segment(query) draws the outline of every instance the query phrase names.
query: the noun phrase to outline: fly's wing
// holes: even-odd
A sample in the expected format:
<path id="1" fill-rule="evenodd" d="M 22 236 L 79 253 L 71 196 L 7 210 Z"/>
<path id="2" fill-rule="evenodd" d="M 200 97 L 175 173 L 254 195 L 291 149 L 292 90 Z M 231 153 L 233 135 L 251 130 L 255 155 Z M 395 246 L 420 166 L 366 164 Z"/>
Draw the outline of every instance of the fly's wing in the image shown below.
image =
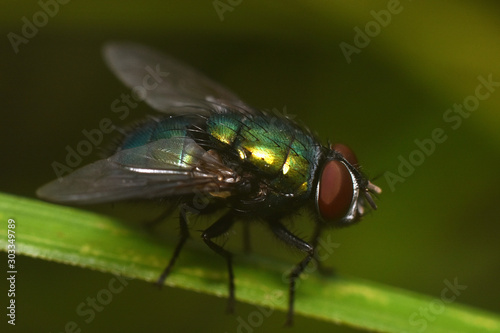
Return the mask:
<path id="1" fill-rule="evenodd" d="M 187 65 L 157 51 L 141 45 L 130 43 L 115 43 L 106 44 L 103 51 L 105 60 L 113 72 L 130 88 L 134 88 L 149 105 L 159 111 L 169 113 L 182 113 L 227 112 L 226 107 L 230 108 L 237 112 L 253 114 L 257 111 L 244 104 L 237 95 L 206 77 Z"/>
<path id="2" fill-rule="evenodd" d="M 140 147 L 123 150 L 107 159 L 99 161 L 81 168 L 59 180 L 55 180 L 38 189 L 37 195 L 46 200 L 61 203 L 86 204 L 109 202 L 130 199 L 149 199 L 200 193 L 210 193 L 220 191 L 229 191 L 234 183 L 234 172 L 225 166 L 221 162 L 199 146 L 194 140 L 184 137 L 176 137 L 168 139 L 163 139 Z"/>

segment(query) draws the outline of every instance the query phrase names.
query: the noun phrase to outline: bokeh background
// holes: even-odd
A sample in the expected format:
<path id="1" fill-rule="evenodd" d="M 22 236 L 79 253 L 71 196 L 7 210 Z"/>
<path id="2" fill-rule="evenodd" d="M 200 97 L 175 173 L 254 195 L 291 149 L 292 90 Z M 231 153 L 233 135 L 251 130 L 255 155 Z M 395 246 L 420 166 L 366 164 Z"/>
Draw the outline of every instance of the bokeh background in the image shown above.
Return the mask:
<path id="1" fill-rule="evenodd" d="M 239 94 L 246 101 L 258 108 L 284 110 L 314 130 L 321 139 L 347 143 L 355 150 L 365 170 L 385 191 L 378 201 L 380 209 L 355 227 L 331 233 L 340 246 L 328 261 L 339 273 L 360 277 L 434 296 L 439 299 L 446 278 L 468 286 L 456 301 L 499 313 L 498 279 L 500 274 L 499 172 L 500 140 L 500 86 L 454 129 L 442 119 L 446 111 L 475 93 L 479 75 L 500 82 L 500 7 L 496 1 L 314 1 L 267 2 L 263 1 L 143 1 L 134 3 L 115 1 L 72 1 L 59 5 L 57 12 L 44 23 L 40 2 L 32 1 L 3 1 L 0 7 L 2 39 L 0 51 L 0 86 L 3 119 L 0 134 L 2 158 L 2 191 L 32 198 L 37 187 L 55 177 L 50 163 L 65 160 L 67 145 L 74 147 L 84 138 L 82 130 L 96 128 L 104 116 L 120 127 L 153 112 L 145 105 L 139 105 L 124 122 L 111 112 L 111 102 L 128 91 L 104 65 L 100 47 L 108 40 L 129 40 L 156 47 L 196 67 Z M 237 332 L 237 316 L 224 315 L 225 299 L 169 288 L 159 292 L 143 281 L 133 281 L 88 325 L 75 312 L 77 305 L 106 287 L 112 275 L 19 256 L 17 332 L 63 332 L 68 321 L 77 321 L 83 332 L 192 331 Z M 442 128 L 447 138 L 411 172 L 392 186 L 387 182 L 387 172 L 398 174 L 399 165 L 419 148 L 414 141 L 428 139 L 435 128 Z M 356 26 L 363 31 L 381 10 L 395 11 L 380 30 L 372 30 L 370 40 L 347 59 L 340 46 L 343 42 L 355 46 Z M 293 332 L 305 330 L 351 332 L 358 330 L 298 317 Z M 32 22 L 35 15 L 40 26 L 35 34 L 17 46 L 17 54 L 8 38 L 15 34 L 22 37 L 25 20 Z M 258 251 L 294 263 L 298 258 L 275 244 L 259 244 Z M 280 331 L 285 314 L 275 313 L 253 332 Z M 238 303 L 237 314 L 246 317 L 255 307 Z M 83 160 L 86 164 L 98 158 L 104 143 Z M 121 214 L 115 206 L 109 214 Z M 114 135 L 108 134 L 104 140 L 109 143 Z M 259 229 L 253 241 L 259 243 Z"/>

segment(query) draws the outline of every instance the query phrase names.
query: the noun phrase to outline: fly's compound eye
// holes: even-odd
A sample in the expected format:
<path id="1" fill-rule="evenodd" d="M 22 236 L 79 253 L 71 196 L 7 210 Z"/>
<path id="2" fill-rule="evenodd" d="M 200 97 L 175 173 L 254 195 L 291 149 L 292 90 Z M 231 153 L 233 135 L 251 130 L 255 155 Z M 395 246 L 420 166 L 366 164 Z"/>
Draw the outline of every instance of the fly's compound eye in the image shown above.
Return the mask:
<path id="1" fill-rule="evenodd" d="M 327 162 L 323 170 L 320 178 L 317 199 L 318 210 L 323 220 L 328 221 L 339 220 L 343 218 L 348 212 L 352 202 L 354 189 L 353 182 L 351 174 L 345 164 L 336 160 L 332 160 Z"/>
<path id="2" fill-rule="evenodd" d="M 355 154 L 354 153 L 349 147 L 343 144 L 336 144 L 331 146 L 331 149 L 341 153 L 348 162 L 353 166 L 357 168 L 358 168 L 358 161 Z"/>

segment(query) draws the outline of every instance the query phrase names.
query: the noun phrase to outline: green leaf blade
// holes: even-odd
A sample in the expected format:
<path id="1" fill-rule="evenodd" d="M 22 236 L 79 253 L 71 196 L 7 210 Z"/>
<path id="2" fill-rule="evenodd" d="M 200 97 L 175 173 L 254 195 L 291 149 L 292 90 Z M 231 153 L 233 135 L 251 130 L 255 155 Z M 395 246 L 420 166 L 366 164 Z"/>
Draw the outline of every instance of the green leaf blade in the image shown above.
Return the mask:
<path id="1" fill-rule="evenodd" d="M 0 194 L 0 215 L 3 221 L 13 218 L 16 222 L 16 254 L 117 274 L 152 282 L 156 280 L 173 252 L 175 242 L 167 242 L 139 228 L 130 227 L 117 219 L 72 208 L 4 194 Z M 296 314 L 331 322 L 381 332 L 500 332 L 500 316 L 443 300 L 439 296 L 431 297 L 357 278 L 338 276 L 329 277 L 313 272 L 304 276 L 297 286 Z M 238 301 L 266 307 L 268 311 L 287 310 L 287 283 L 283 273 L 290 268 L 287 264 L 263 257 L 253 255 L 248 257 L 238 256 L 235 262 L 235 271 Z M 210 252 L 188 246 L 182 253 L 182 265 L 177 265 L 174 272 L 167 280 L 166 285 L 223 297 L 227 296 L 227 274 L 220 258 Z M 0 228 L 0 244 L 3 251 L 7 249 L 7 228 Z M 435 310 L 426 320 L 420 312 L 422 308 Z"/>

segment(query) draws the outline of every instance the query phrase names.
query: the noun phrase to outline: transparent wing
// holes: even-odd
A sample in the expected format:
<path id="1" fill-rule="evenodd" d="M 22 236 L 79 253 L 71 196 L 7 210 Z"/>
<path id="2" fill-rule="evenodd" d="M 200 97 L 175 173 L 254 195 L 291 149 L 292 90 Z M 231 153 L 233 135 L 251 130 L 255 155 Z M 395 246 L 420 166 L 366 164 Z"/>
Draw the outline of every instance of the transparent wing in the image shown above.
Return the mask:
<path id="1" fill-rule="evenodd" d="M 221 191 L 230 191 L 234 174 L 232 170 L 227 168 L 217 159 L 203 149 L 190 138 L 179 137 L 168 139 L 162 139 L 141 147 L 123 150 L 107 159 L 99 161 L 81 168 L 59 180 L 55 180 L 38 189 L 37 195 L 46 200 L 61 203 L 86 204 L 118 201 L 128 199 L 147 199 Z"/>
<path id="2" fill-rule="evenodd" d="M 255 113 L 255 110 L 246 105 L 239 97 L 227 89 L 206 77 L 187 65 L 159 52 L 144 46 L 132 43 L 120 43 L 114 42 L 106 44 L 103 51 L 105 60 L 111 69 L 128 87 L 133 88 L 137 87 L 137 91 L 144 95 L 144 99 L 150 106 L 159 111 L 169 113 L 181 113 L 226 112 L 225 106 L 235 111 L 245 113 Z"/>

